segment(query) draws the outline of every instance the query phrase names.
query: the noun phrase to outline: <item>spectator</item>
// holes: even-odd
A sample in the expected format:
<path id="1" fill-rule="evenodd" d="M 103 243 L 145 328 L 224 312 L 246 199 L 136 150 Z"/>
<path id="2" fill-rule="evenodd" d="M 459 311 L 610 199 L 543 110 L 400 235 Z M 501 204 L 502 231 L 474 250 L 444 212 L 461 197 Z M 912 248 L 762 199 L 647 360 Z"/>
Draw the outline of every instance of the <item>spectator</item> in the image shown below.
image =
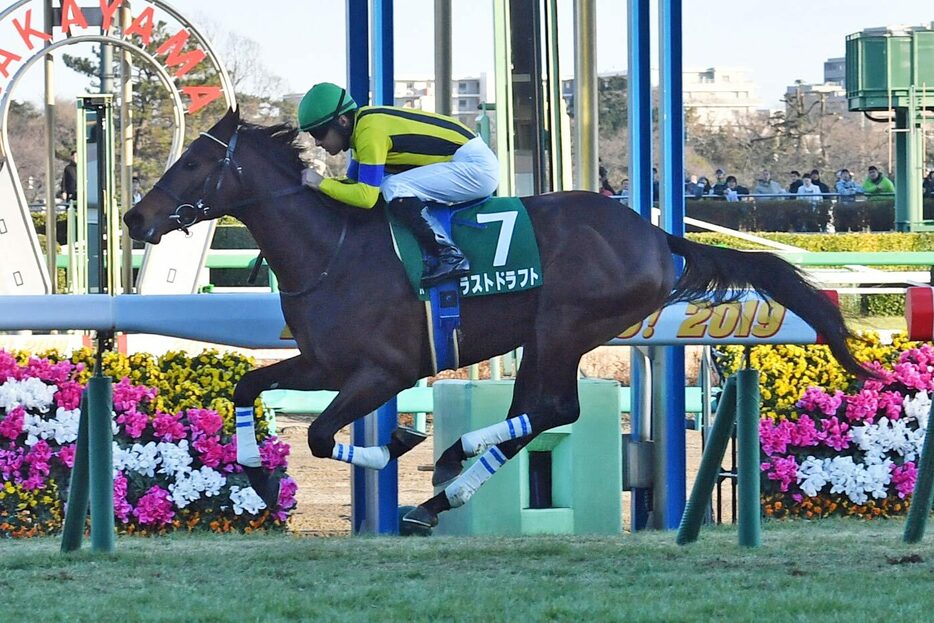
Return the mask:
<path id="1" fill-rule="evenodd" d="M 836 183 L 836 191 L 839 195 L 839 203 L 844 204 L 853 203 L 857 194 L 862 194 L 862 189 L 852 179 L 850 172 L 844 168 L 839 172 L 839 179 Z"/>
<path id="2" fill-rule="evenodd" d="M 736 177 L 731 175 L 726 178 L 726 186 L 724 190 L 724 196 L 728 202 L 739 202 L 739 195 L 749 195 L 749 191 L 746 187 L 738 185 Z"/>
<path id="3" fill-rule="evenodd" d="M 64 202 L 69 203 L 77 199 L 77 179 L 76 156 L 76 151 L 72 151 L 70 157 L 69 161 L 64 168 L 60 188 L 60 197 Z"/>
<path id="4" fill-rule="evenodd" d="M 715 172 L 715 176 L 716 180 L 712 187 L 712 193 L 719 196 L 723 196 L 726 188 L 726 178 L 724 170 L 722 168 L 718 168 Z"/>
<path id="5" fill-rule="evenodd" d="M 619 194 L 621 198 L 624 202 L 628 200 L 629 188 L 630 183 L 628 178 L 624 178 L 622 181 L 620 191 L 619 189 Z"/>
<path id="6" fill-rule="evenodd" d="M 820 180 L 820 173 L 818 169 L 813 169 L 810 174 L 811 182 L 819 188 L 819 192 L 825 194 L 830 192 L 829 186 Z"/>
<path id="7" fill-rule="evenodd" d="M 698 178 L 696 192 L 695 196 L 698 198 L 712 193 L 712 189 L 709 181 L 707 177 L 703 176 Z"/>
<path id="8" fill-rule="evenodd" d="M 796 170 L 792 170 L 790 173 L 791 182 L 788 188 L 788 192 L 793 195 L 796 195 L 799 188 L 802 184 L 800 173 Z"/>
<path id="9" fill-rule="evenodd" d="M 692 197 L 697 198 L 698 179 L 696 175 L 691 175 L 685 182 L 685 190 L 684 188 L 685 197 Z"/>
<path id="10" fill-rule="evenodd" d="M 784 194 L 784 190 L 779 183 L 771 179 L 770 172 L 767 170 L 763 170 L 758 177 L 753 193 L 758 195 L 762 194 L 767 195 L 780 195 Z"/>
<path id="11" fill-rule="evenodd" d="M 814 184 L 810 176 L 805 175 L 801 178 L 802 184 L 799 186 L 796 194 L 799 200 L 804 200 L 809 201 L 814 204 L 820 203 L 823 199 L 820 195 L 820 190 L 818 186 Z"/>
<path id="12" fill-rule="evenodd" d="M 934 170 L 931 170 L 923 180 L 923 195 L 926 197 L 934 197 Z"/>
<path id="13" fill-rule="evenodd" d="M 869 196 L 874 196 L 885 193 L 895 193 L 894 184 L 874 165 L 868 168 L 868 178 L 862 183 L 863 193 Z"/>
<path id="14" fill-rule="evenodd" d="M 132 177 L 132 205 L 134 206 L 141 201 L 143 195 L 140 178 L 137 174 Z"/>

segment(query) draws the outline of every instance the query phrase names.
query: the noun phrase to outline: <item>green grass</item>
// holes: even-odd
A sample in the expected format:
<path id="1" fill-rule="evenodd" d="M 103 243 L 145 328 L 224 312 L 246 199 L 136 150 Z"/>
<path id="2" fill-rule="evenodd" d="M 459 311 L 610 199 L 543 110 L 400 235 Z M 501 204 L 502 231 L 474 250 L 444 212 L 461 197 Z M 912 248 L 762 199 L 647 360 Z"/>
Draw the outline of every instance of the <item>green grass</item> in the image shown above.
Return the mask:
<path id="1" fill-rule="evenodd" d="M 505 538 L 303 538 L 292 536 L 175 536 L 168 538 L 120 538 L 115 556 L 95 555 L 86 550 L 66 557 L 58 553 L 59 540 L 0 541 L 0 620 L 13 622 L 46 621 L 371 621 L 375 623 L 430 621 L 627 621 L 926 621 L 934 610 L 934 534 L 915 547 L 900 543 L 903 521 L 828 520 L 821 522 L 773 522 L 765 525 L 762 547 L 754 550 L 737 547 L 735 528 L 705 528 L 695 546 L 678 547 L 671 532 L 593 538 L 553 537 Z"/>

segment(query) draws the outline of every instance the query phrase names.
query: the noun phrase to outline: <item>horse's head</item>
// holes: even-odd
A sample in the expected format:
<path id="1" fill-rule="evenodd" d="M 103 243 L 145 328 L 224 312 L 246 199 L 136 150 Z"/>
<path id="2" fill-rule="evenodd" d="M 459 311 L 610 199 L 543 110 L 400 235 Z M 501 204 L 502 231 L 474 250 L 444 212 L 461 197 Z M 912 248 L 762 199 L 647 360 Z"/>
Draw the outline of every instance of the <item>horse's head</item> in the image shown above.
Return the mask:
<path id="1" fill-rule="evenodd" d="M 202 133 L 139 202 L 123 218 L 133 239 L 158 244 L 164 234 L 180 229 L 184 231 L 197 222 L 217 218 L 227 213 L 243 193 L 240 166 L 234 156 L 240 123 L 239 113 L 230 109 L 223 118 L 207 132 Z"/>

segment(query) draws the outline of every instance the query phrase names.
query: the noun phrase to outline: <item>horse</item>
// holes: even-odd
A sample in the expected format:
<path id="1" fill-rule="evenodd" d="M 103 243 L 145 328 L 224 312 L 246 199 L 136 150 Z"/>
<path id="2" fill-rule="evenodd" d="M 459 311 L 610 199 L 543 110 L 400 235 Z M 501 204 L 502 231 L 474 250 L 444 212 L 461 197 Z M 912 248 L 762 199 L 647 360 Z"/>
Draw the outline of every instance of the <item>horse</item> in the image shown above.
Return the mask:
<path id="1" fill-rule="evenodd" d="M 336 398 L 307 429 L 311 454 L 377 469 L 414 447 L 422 438 L 399 428 L 390 444 L 380 448 L 347 447 L 334 441 L 337 432 L 434 372 L 424 310 L 398 261 L 384 211 L 350 208 L 299 184 L 303 163 L 297 130 L 288 124 L 262 126 L 243 122 L 232 109 L 208 131 L 201 134 L 124 218 L 132 239 L 158 245 L 163 235 L 229 214 L 247 226 L 279 281 L 281 309 L 301 354 L 246 373 L 234 388 L 236 412 L 251 421 L 254 400 L 267 389 L 337 390 Z M 671 302 L 704 300 L 714 304 L 735 298 L 737 292 L 753 291 L 790 309 L 819 333 L 844 369 L 861 377 L 874 376 L 852 355 L 847 342 L 852 336 L 839 309 L 792 265 L 770 253 L 741 251 L 705 245 L 666 233 L 615 200 L 596 193 L 572 191 L 520 198 L 530 215 L 541 256 L 542 285 L 533 290 L 462 299 L 458 339 L 460 363 L 465 366 L 522 347 L 524 355 L 516 374 L 513 397 L 505 422 L 466 434 L 443 452 L 435 465 L 433 484 L 447 487 L 408 513 L 403 521 L 426 529 L 438 524 L 438 514 L 465 503 L 486 480 L 541 432 L 576 421 L 580 414 L 577 385 L 579 362 L 584 355 Z M 256 463 L 240 461 L 256 491 L 271 509 L 277 502 L 278 484 Z M 684 257 L 684 271 L 677 277 L 673 255 Z M 464 471 L 465 460 L 479 454 L 481 459 Z"/>

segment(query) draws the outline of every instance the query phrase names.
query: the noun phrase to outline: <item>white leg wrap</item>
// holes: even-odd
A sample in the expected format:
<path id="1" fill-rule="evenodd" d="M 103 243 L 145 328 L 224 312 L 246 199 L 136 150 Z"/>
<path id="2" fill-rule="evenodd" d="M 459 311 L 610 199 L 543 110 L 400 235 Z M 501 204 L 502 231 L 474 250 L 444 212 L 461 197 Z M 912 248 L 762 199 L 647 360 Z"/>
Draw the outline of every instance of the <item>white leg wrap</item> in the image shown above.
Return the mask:
<path id="1" fill-rule="evenodd" d="M 452 508 L 460 507 L 467 502 L 485 482 L 508 461 L 503 454 L 494 445 L 452 483 L 445 488 L 444 492 Z"/>
<path id="2" fill-rule="evenodd" d="M 254 423 L 253 407 L 235 407 L 235 415 L 237 438 L 237 462 L 241 465 L 251 467 L 261 467 L 261 460 L 257 444 Z"/>
<path id="3" fill-rule="evenodd" d="M 464 434 L 461 438 L 462 447 L 466 456 L 475 456 L 483 452 L 487 449 L 499 443 L 531 434 L 532 430 L 527 413 L 484 428 Z"/>
<path id="4" fill-rule="evenodd" d="M 389 461 L 389 449 L 385 446 L 362 447 L 336 443 L 332 452 L 332 458 L 344 462 L 360 467 L 379 470 L 386 466 Z"/>

